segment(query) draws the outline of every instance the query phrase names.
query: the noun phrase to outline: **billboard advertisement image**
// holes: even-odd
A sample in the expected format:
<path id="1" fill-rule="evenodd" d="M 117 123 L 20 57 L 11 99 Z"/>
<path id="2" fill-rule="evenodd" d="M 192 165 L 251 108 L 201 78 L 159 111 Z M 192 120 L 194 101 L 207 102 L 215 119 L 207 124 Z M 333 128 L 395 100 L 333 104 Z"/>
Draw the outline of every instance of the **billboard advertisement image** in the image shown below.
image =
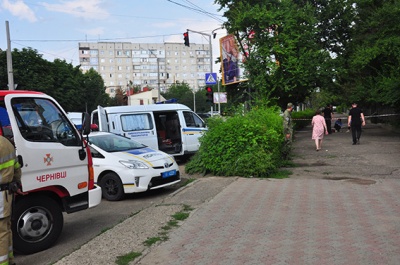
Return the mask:
<path id="1" fill-rule="evenodd" d="M 240 62 L 241 56 L 235 37 L 231 34 L 224 37 L 220 39 L 220 46 L 222 65 L 222 84 L 227 85 L 238 82 L 243 81 L 243 70 L 240 66 Z"/>

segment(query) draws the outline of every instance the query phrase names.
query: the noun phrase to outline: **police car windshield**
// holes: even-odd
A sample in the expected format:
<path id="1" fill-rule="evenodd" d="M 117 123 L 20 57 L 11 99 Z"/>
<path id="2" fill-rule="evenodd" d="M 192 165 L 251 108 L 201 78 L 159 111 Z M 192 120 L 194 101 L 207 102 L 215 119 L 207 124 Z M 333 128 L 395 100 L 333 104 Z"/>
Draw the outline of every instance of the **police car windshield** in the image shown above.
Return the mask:
<path id="1" fill-rule="evenodd" d="M 124 137 L 122 136 L 117 135 L 113 134 L 108 134 L 104 135 L 90 135 L 89 140 L 90 143 L 95 145 L 101 149 L 107 152 L 117 152 L 130 150 L 134 149 L 138 149 L 145 148 L 146 146 L 140 143 Z"/>

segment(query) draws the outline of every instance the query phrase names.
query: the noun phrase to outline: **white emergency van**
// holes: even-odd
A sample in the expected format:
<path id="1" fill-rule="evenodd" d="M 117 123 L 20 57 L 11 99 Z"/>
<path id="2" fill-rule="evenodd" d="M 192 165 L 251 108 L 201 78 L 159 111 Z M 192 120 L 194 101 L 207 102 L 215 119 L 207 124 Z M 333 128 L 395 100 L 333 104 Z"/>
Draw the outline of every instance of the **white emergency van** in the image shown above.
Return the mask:
<path id="1" fill-rule="evenodd" d="M 150 105 L 126 106 L 102 107 L 98 105 L 98 109 L 92 112 L 91 117 L 92 123 L 97 124 L 100 131 L 111 132 L 125 136 L 137 141 L 154 149 L 159 150 L 174 156 L 179 156 L 192 154 L 198 151 L 200 145 L 199 138 L 207 129 L 204 121 L 187 106 L 180 104 L 152 104 Z"/>
<path id="2" fill-rule="evenodd" d="M 32 91 L 0 90 L 0 133 L 14 143 L 22 172 L 22 190 L 28 195 L 16 195 L 13 210 L 13 220 L 12 224 L 14 248 L 17 252 L 27 254 L 41 251 L 53 245 L 61 233 L 63 226 L 63 212 L 72 213 L 93 207 L 99 204 L 101 200 L 101 188 L 94 184 L 93 166 L 90 151 L 81 133 L 86 134 L 90 132 L 90 117 L 87 113 L 83 123 L 82 133 L 78 131 L 59 104 L 51 97 L 42 93 Z"/>

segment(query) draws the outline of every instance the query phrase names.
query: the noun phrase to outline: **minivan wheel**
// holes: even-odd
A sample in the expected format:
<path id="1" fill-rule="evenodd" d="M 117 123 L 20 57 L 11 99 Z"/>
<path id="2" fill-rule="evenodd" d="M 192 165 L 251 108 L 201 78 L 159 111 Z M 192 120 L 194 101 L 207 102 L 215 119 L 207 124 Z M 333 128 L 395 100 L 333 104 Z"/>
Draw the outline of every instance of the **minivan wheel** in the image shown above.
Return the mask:
<path id="1" fill-rule="evenodd" d="M 124 196 L 123 184 L 122 184 L 121 180 L 117 174 L 113 173 L 106 173 L 101 180 L 99 185 L 101 186 L 103 199 L 104 198 L 110 201 L 116 201 L 121 200 Z"/>

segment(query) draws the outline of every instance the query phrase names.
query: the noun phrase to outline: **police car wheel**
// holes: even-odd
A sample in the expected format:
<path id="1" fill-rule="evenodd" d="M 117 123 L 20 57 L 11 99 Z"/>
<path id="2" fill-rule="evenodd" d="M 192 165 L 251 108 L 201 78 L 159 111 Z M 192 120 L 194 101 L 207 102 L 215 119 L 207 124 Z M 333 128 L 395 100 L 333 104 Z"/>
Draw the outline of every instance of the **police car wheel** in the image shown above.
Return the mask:
<path id="1" fill-rule="evenodd" d="M 122 199 L 124 195 L 123 185 L 121 180 L 117 174 L 113 173 L 107 173 L 107 174 L 103 176 L 100 182 L 100 185 L 102 189 L 102 195 L 106 200 L 113 201 L 117 201 Z"/>
<path id="2" fill-rule="evenodd" d="M 26 254 L 32 254 L 46 249 L 52 246 L 60 236 L 63 226 L 63 216 L 62 211 L 57 202 L 49 197 L 39 196 L 24 196 L 16 202 L 13 214 L 12 226 L 14 250 L 19 253 Z"/>

